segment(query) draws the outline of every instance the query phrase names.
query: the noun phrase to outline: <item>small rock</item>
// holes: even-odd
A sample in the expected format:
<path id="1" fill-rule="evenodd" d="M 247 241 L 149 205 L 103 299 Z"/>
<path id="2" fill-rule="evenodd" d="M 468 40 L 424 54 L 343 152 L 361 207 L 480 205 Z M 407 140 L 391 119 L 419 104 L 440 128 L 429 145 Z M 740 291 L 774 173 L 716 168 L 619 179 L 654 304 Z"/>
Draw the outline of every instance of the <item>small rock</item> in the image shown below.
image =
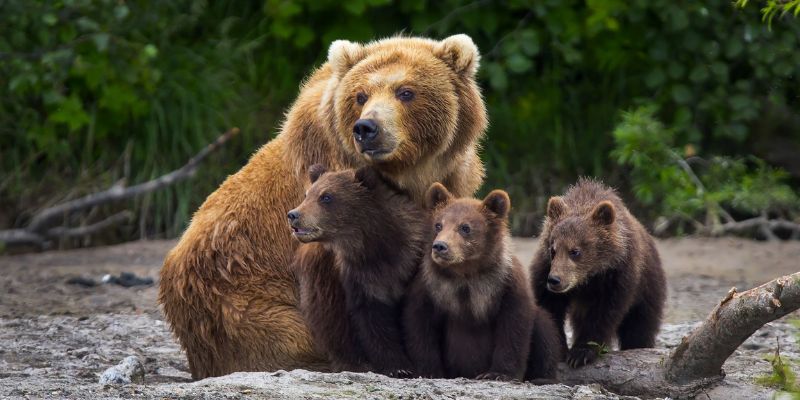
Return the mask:
<path id="1" fill-rule="evenodd" d="M 139 359 L 135 355 L 127 357 L 119 364 L 106 370 L 101 376 L 98 382 L 103 385 L 139 383 L 144 383 L 145 370 Z"/>
<path id="2" fill-rule="evenodd" d="M 85 287 L 93 287 L 97 285 L 96 281 L 94 279 L 90 278 L 83 277 L 77 276 L 79 277 L 73 277 L 67 280 L 66 283 L 68 284 L 80 286 Z"/>
<path id="3" fill-rule="evenodd" d="M 147 277 L 139 277 L 132 273 L 128 272 L 123 272 L 118 276 L 114 276 L 109 274 L 103 275 L 102 282 L 106 284 L 116 284 L 124 287 L 143 286 L 148 286 L 153 284 L 154 282 L 153 278 Z"/>

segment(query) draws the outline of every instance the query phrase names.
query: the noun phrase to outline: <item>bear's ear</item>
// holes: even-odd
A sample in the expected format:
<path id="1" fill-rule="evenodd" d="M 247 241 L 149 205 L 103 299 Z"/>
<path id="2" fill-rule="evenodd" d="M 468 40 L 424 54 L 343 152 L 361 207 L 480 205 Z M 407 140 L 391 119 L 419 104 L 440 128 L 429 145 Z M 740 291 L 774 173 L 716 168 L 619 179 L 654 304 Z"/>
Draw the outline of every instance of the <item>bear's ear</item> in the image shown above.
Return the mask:
<path id="1" fill-rule="evenodd" d="M 567 210 L 567 205 L 560 196 L 554 196 L 549 199 L 547 207 L 547 216 L 550 220 L 554 221 L 558 221 L 562 216 L 566 214 Z"/>
<path id="2" fill-rule="evenodd" d="M 494 213 L 501 218 L 505 218 L 510 210 L 510 199 L 507 193 L 502 190 L 493 190 L 483 199 L 483 206 L 490 211 Z"/>
<path id="3" fill-rule="evenodd" d="M 458 34 L 449 37 L 438 43 L 434 49 L 434 54 L 448 65 L 458 74 L 472 78 L 474 78 L 478 69 L 480 57 L 478 48 L 469 36 L 464 34 Z"/>
<path id="4" fill-rule="evenodd" d="M 614 207 L 612 203 L 608 201 L 603 201 L 597 205 L 592 212 L 592 220 L 596 223 L 602 225 L 608 225 L 612 224 L 615 220 L 615 216 L 616 212 Z"/>
<path id="5" fill-rule="evenodd" d="M 355 181 L 359 183 L 363 186 L 369 189 L 373 189 L 381 183 L 382 179 L 379 172 L 373 167 L 366 166 L 360 168 L 355 171 Z"/>
<path id="6" fill-rule="evenodd" d="M 308 173 L 310 181 L 312 184 L 318 180 L 320 176 L 324 174 L 327 170 L 326 167 L 321 164 L 314 164 L 309 168 Z"/>
<path id="7" fill-rule="evenodd" d="M 426 204 L 428 208 L 432 210 L 435 209 L 441 205 L 446 204 L 453 197 L 451 193 L 441 183 L 437 182 L 431 185 L 428 190 L 426 196 Z"/>
<path id="8" fill-rule="evenodd" d="M 360 44 L 344 40 L 337 40 L 332 42 L 328 51 L 328 59 L 335 76 L 342 76 L 356 64 L 364 58 L 366 54 L 364 47 Z"/>

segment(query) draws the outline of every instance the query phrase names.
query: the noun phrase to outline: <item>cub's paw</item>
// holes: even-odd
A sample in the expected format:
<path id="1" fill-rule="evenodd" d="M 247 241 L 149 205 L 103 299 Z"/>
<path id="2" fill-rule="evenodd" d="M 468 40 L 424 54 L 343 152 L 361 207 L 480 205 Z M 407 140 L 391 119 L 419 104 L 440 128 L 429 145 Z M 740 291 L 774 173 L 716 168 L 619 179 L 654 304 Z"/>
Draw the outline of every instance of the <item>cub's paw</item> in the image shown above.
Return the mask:
<path id="1" fill-rule="evenodd" d="M 598 357 L 598 352 L 595 348 L 589 347 L 573 347 L 568 353 L 566 359 L 566 364 L 572 368 L 576 368 L 593 363 Z"/>
<path id="2" fill-rule="evenodd" d="M 506 381 L 510 381 L 514 379 L 504 374 L 495 372 L 487 372 L 479 375 L 474 378 L 477 380 L 487 380 Z"/>
<path id="3" fill-rule="evenodd" d="M 395 378 L 405 379 L 407 378 L 411 378 L 415 377 L 413 371 L 404 369 L 396 369 L 398 370 L 387 371 L 385 374 L 390 377 Z"/>

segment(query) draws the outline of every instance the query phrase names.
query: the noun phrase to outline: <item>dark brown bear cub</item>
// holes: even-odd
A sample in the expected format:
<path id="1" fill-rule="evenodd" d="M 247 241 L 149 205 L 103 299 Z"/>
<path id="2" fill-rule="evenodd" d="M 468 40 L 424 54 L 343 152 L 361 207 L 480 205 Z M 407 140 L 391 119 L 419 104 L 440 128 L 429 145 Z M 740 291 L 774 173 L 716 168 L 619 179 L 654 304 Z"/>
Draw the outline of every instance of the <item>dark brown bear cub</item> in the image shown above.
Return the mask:
<path id="1" fill-rule="evenodd" d="M 301 285 L 301 307 L 315 341 L 339 368 L 354 370 L 368 369 L 392 376 L 410 377 L 413 366 L 405 352 L 401 326 L 402 302 L 408 283 L 417 271 L 421 256 L 427 216 L 424 210 L 417 207 L 411 199 L 369 167 L 353 170 L 326 173 L 324 167 L 315 164 L 309 173 L 312 184 L 303 202 L 287 215 L 295 238 L 304 243 L 319 242 L 302 246 L 295 257 L 295 269 Z"/>
<path id="2" fill-rule="evenodd" d="M 629 212 L 613 189 L 591 179 L 582 179 L 562 197 L 550 197 L 538 251 L 532 265 L 533 288 L 538 303 L 551 312 L 560 328 L 562 348 L 567 349 L 564 323 L 567 312 L 574 331 L 572 347 L 567 354 L 566 361 L 573 368 L 593 362 L 597 357 L 600 346 L 611 346 L 613 338 L 617 338 L 621 349 L 653 347 L 660 326 L 666 291 L 664 274 L 653 239 L 633 215 Z"/>
<path id="3" fill-rule="evenodd" d="M 510 236 L 507 226 L 507 216 L 510 206 L 508 195 L 500 190 L 493 191 L 482 201 L 471 199 L 454 199 L 444 186 L 435 182 L 427 192 L 427 203 L 433 214 L 434 234 L 420 271 L 411 286 L 404 315 L 407 350 L 419 374 L 428 377 L 461 377 L 485 379 L 555 378 L 559 350 L 556 326 L 546 312 L 535 307 L 527 274 L 509 248 Z M 533 340 L 535 354 L 531 354 L 532 367 L 528 368 L 528 358 Z"/>

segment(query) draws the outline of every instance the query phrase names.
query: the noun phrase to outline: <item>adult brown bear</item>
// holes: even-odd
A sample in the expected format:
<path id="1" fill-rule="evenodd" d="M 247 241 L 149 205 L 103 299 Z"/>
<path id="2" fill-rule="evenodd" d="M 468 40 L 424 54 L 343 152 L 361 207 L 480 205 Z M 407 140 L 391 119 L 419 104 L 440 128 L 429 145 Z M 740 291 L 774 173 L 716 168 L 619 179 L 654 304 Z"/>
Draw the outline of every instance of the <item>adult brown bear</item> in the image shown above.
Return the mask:
<path id="1" fill-rule="evenodd" d="M 197 379 L 240 371 L 304 368 L 326 368 L 327 361 L 313 350 L 311 338 L 297 307 L 298 293 L 290 262 L 296 244 L 285 224 L 286 212 L 302 200 L 307 181 L 307 168 L 318 162 L 334 170 L 373 164 L 422 206 L 426 189 L 435 181 L 443 182 L 456 196 L 471 196 L 483 180 L 484 170 L 476 152 L 487 125 L 485 108 L 475 78 L 479 60 L 478 49 L 467 35 L 455 35 L 440 41 L 421 38 L 395 37 L 363 45 L 340 40 L 331 44 L 327 61 L 303 84 L 298 98 L 290 110 L 278 136 L 260 149 L 241 170 L 227 179 L 201 206 L 178 244 L 167 256 L 162 269 L 159 298 L 167 321 L 186 352 L 192 376 Z"/>

